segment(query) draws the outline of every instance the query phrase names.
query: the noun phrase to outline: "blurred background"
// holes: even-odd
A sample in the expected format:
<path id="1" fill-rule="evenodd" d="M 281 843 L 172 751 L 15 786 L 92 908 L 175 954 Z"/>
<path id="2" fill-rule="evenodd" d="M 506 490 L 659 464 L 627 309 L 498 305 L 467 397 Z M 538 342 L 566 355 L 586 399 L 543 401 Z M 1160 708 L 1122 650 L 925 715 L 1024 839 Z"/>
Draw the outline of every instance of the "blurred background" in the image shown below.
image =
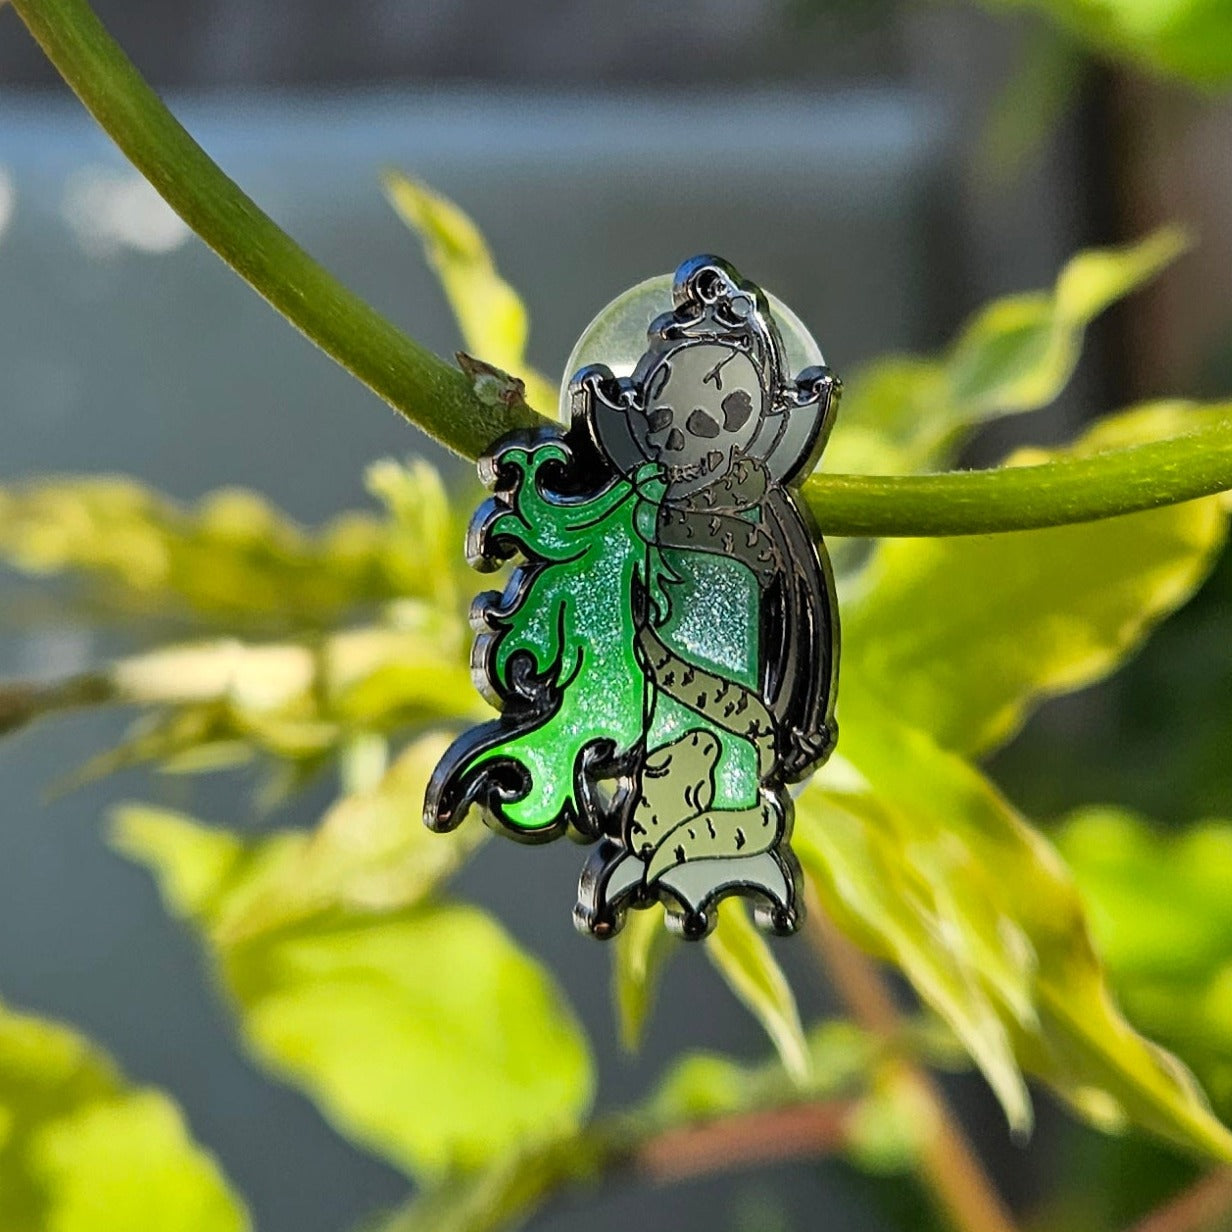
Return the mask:
<path id="1" fill-rule="evenodd" d="M 622 5 L 289 0 L 98 0 L 98 13 L 212 156 L 313 254 L 411 334 L 447 355 L 460 340 L 422 252 L 382 199 L 378 170 L 394 165 L 450 195 L 477 220 L 532 312 L 531 360 L 557 375 L 581 327 L 616 292 L 696 251 L 717 250 L 797 309 L 841 375 L 885 351 L 934 351 L 988 297 L 1047 285 L 1074 249 L 1132 240 L 1165 220 L 1189 226 L 1200 246 L 1159 282 L 1095 323 L 1078 377 L 1054 411 L 987 431 L 969 460 L 991 462 L 1015 442 L 1065 440 L 1084 419 L 1154 395 L 1225 396 L 1232 385 L 1232 105 L 1177 78 L 1097 51 L 1034 12 L 888 0 L 632 0 Z M 464 472 L 298 336 L 195 240 L 95 128 L 11 13 L 0 11 L 0 483 L 47 472 L 129 472 L 186 501 L 222 484 L 253 486 L 308 523 L 364 501 L 362 470 L 374 457 L 426 454 L 459 481 Z M 405 1181 L 337 1136 L 302 1096 L 265 1080 L 242 1058 L 191 937 L 165 916 L 147 876 L 106 849 L 98 825 L 110 803 L 133 795 L 186 805 L 182 781 L 124 775 L 48 800 L 48 788 L 117 736 L 115 720 L 83 715 L 0 746 L 6 817 L 0 832 L 0 992 L 17 1005 L 74 1022 L 110 1049 L 135 1079 L 171 1088 L 269 1232 L 332 1232 L 403 1196 Z M 1214 613 L 1232 594 L 1227 564 L 1115 683 L 1048 706 L 993 768 L 1013 799 L 1042 820 L 1081 800 L 1117 801 L 1173 823 L 1232 810 L 1232 645 Z M 762 1036 L 699 956 L 678 960 L 641 1057 L 621 1056 L 611 1026 L 606 956 L 573 933 L 568 916 L 577 851 L 489 847 L 463 875 L 464 887 L 559 973 L 601 1056 L 601 1101 L 624 1102 L 686 1044 L 760 1056 Z M 807 1164 L 701 1182 L 655 1194 L 660 1225 L 772 1232 L 827 1224 L 857 1231 L 896 1227 L 907 1193 L 834 1164 Z M 1134 1184 L 1162 1185 L 1184 1167 L 1157 1149 L 1100 1141 L 1041 1102 L 1041 1126 L 1029 1149 L 1010 1143 L 993 1101 L 975 1079 L 955 1081 L 955 1096 L 1005 1194 L 1022 1208 L 1068 1173 L 1119 1175 L 1128 1210 Z M 48 678 L 125 649 L 125 633 L 76 628 L 6 578 L 0 675 Z M 255 816 L 244 784 L 216 775 L 193 786 L 192 810 L 233 825 L 308 825 L 331 797 L 330 783 L 269 816 Z M 637 1220 L 647 1197 L 629 1189 L 602 1193 L 585 1211 L 595 1232 Z M 807 1018 L 827 996 L 805 956 L 785 955 Z M 574 1227 L 578 1210 L 561 1206 L 537 1218 L 539 1232 Z"/>

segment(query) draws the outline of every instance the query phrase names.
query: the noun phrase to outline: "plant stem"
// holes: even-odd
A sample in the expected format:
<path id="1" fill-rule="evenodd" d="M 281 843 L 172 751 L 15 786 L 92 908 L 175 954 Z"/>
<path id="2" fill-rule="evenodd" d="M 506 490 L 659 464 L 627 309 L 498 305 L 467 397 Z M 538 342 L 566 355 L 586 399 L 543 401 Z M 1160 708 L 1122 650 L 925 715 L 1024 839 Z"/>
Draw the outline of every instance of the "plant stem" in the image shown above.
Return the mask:
<path id="1" fill-rule="evenodd" d="M 1162 1206 L 1132 1226 L 1129 1232 L 1205 1232 L 1218 1226 L 1224 1226 L 1224 1218 L 1232 1208 L 1232 1169 L 1220 1169 L 1203 1177 Z"/>
<path id="2" fill-rule="evenodd" d="M 0 684 L 0 736 L 6 735 L 49 713 L 104 704 L 116 700 L 115 684 L 103 673 L 88 673 L 47 685 L 19 681 Z"/>
<path id="3" fill-rule="evenodd" d="M 827 1100 L 727 1116 L 712 1122 L 665 1130 L 641 1144 L 630 1159 L 634 1171 L 656 1184 L 670 1184 L 737 1168 L 833 1154 L 843 1146 L 852 1107 L 846 1100 Z"/>
<path id="4" fill-rule="evenodd" d="M 1088 522 L 1181 502 L 1225 491 L 1232 482 L 1232 404 L 1225 415 L 1214 415 L 1193 433 L 1030 466 L 1013 466 L 977 471 L 890 477 L 815 474 L 804 484 L 804 494 L 823 532 L 837 535 L 894 537 L 984 534 Z"/>
<path id="5" fill-rule="evenodd" d="M 886 1081 L 908 1106 L 921 1110 L 925 1123 L 920 1138 L 919 1176 L 939 1206 L 958 1232 L 1015 1232 L 1014 1222 L 935 1081 L 923 1070 L 894 1055 L 883 1063 Z M 856 1021 L 878 1037 L 891 1040 L 901 1032 L 901 1018 L 889 992 L 873 964 L 829 921 L 815 895 L 810 893 L 808 928 L 835 988 Z"/>
<path id="6" fill-rule="evenodd" d="M 553 1195 L 623 1174 L 651 1184 L 669 1184 L 759 1164 L 830 1155 L 843 1148 L 853 1104 L 842 1097 L 783 1103 L 774 1107 L 757 1106 L 670 1124 L 650 1106 L 601 1118 L 571 1136 L 535 1146 L 456 1185 L 447 1185 L 414 1199 L 380 1225 L 380 1232 L 493 1232 L 515 1228 Z M 783 1093 L 790 1100 L 790 1079 Z"/>
<path id="7" fill-rule="evenodd" d="M 463 374 L 402 333 L 309 256 L 220 169 L 173 116 L 104 27 L 85 0 L 22 0 L 12 5 L 66 81 L 112 139 L 186 223 L 246 281 L 307 336 L 398 411 L 448 447 L 473 457 L 505 431 L 536 422 L 528 408 L 493 407 L 480 400 Z"/>
<path id="8" fill-rule="evenodd" d="M 460 371 L 413 341 L 342 284 L 285 234 L 209 157 L 178 122 L 99 21 L 86 0 L 13 0 L 13 6 L 58 70 L 107 133 L 186 223 L 253 287 L 302 332 L 404 416 L 446 446 L 473 459 L 506 431 L 545 423 L 519 400 L 482 399 Z M 825 533 L 840 536 L 917 536 L 1000 532 L 1099 519 L 1196 498 L 1232 488 L 1232 408 L 1226 418 L 1178 438 L 1040 466 L 929 476 L 887 477 L 816 475 L 805 486 L 806 497 Z"/>

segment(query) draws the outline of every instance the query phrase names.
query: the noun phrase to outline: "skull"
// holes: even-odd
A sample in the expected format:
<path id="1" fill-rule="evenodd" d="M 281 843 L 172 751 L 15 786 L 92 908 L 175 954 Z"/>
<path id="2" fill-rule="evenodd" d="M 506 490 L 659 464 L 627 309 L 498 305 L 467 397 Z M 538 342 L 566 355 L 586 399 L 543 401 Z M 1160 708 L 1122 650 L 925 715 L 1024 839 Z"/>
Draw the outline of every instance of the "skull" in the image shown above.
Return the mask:
<path id="1" fill-rule="evenodd" d="M 644 458 L 663 463 L 673 488 L 679 492 L 694 491 L 725 475 L 755 436 L 764 414 L 765 394 L 758 370 L 745 351 L 715 341 L 683 345 L 665 354 L 644 378 L 644 413 L 633 412 L 631 429 Z"/>

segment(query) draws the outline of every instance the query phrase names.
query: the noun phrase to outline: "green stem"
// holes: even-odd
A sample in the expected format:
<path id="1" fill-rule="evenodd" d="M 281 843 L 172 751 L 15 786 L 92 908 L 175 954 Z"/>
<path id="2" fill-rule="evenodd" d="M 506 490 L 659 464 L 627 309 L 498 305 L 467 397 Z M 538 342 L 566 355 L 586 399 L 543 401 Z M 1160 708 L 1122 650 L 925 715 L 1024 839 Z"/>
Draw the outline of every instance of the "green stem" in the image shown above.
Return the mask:
<path id="1" fill-rule="evenodd" d="M 20 0 L 12 5 L 56 67 L 100 125 L 185 222 L 246 281 L 308 337 L 404 416 L 447 446 L 472 458 L 505 431 L 534 424 L 536 419 L 527 408 L 484 404 L 461 372 L 409 338 L 310 257 L 218 167 L 173 116 L 94 14 L 87 0 Z"/>
<path id="2" fill-rule="evenodd" d="M 13 7 L 96 120 L 190 227 L 295 326 L 404 416 L 448 447 L 472 459 L 506 431 L 544 423 L 520 401 L 482 400 L 465 375 L 405 335 L 312 259 L 241 191 L 178 123 L 98 20 L 87 0 L 12 0 Z M 902 536 L 989 533 L 1094 520 L 1184 501 L 1232 488 L 1232 416 L 1201 432 L 1082 459 L 985 472 L 903 477 L 817 475 L 806 484 L 807 499 L 826 534 L 845 536 Z"/>
<path id="3" fill-rule="evenodd" d="M 1232 408 L 1225 415 L 1206 420 L 1198 430 L 1180 436 L 1027 466 L 1014 466 L 978 471 L 891 477 L 816 474 L 807 481 L 803 490 L 821 529 L 828 534 L 859 536 L 937 536 L 1005 532 L 1093 521 L 1201 498 L 1232 488 Z"/>

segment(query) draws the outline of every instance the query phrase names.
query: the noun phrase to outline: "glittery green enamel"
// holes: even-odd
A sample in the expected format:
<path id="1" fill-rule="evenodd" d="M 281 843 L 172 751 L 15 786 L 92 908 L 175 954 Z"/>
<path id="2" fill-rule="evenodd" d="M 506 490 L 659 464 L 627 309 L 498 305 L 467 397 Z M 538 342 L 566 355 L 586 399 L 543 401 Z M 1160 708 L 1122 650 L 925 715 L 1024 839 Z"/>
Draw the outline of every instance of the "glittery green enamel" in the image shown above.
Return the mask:
<path id="1" fill-rule="evenodd" d="M 656 582 L 658 550 L 647 538 L 663 488 L 650 464 L 640 490 L 622 477 L 591 499 L 571 503 L 544 499 L 535 480 L 539 467 L 560 459 L 560 447 L 550 443 L 507 454 L 503 461 L 523 472 L 512 511 L 494 522 L 491 530 L 517 544 L 522 552 L 544 561 L 512 616 L 493 662 L 499 683 L 511 689 L 510 662 L 519 652 L 531 654 L 538 674 L 551 677 L 562 692 L 560 707 L 538 727 L 490 748 L 475 764 L 509 757 L 523 764 L 531 774 L 531 792 L 506 810 L 510 823 L 531 831 L 551 824 L 568 802 L 574 806 L 574 767 L 583 746 L 599 732 L 613 739 L 621 751 L 632 747 L 642 735 L 647 685 L 636 655 L 632 610 L 635 578 L 648 593 Z"/>

